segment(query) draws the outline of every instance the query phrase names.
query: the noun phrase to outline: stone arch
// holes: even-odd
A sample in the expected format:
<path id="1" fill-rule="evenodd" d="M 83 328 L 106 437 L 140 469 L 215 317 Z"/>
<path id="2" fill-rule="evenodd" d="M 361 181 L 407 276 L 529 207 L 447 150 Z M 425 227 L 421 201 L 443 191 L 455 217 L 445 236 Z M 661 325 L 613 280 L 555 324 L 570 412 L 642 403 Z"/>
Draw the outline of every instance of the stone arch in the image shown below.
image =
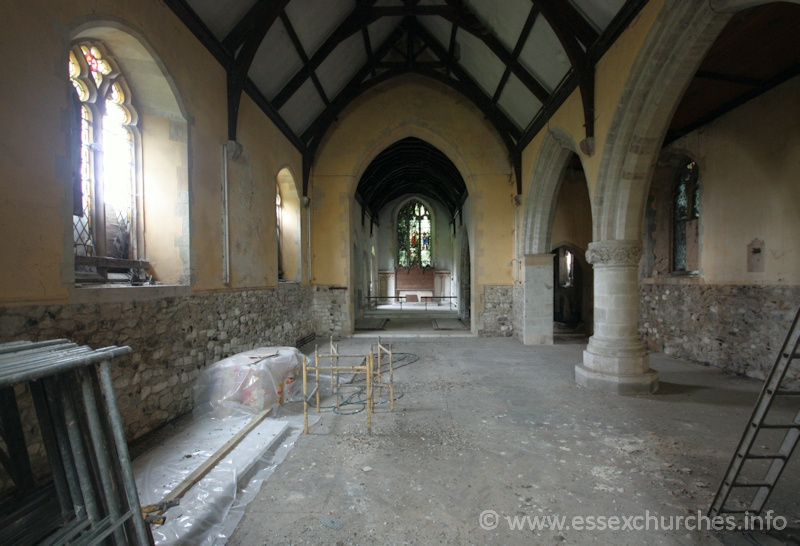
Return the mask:
<path id="1" fill-rule="evenodd" d="M 522 341 L 527 345 L 553 344 L 553 283 L 554 261 L 550 246 L 555 211 L 559 191 L 572 154 L 578 152 L 578 147 L 570 134 L 561 128 L 549 128 L 538 154 L 525 201 L 523 221 L 524 289 L 521 318 Z"/>
<path id="2" fill-rule="evenodd" d="M 289 167 L 283 167 L 276 175 L 276 182 L 280 197 L 280 205 L 281 215 L 276 225 L 280 227 L 278 251 L 278 262 L 283 270 L 279 272 L 279 281 L 300 282 L 302 278 L 302 244 L 301 201 L 297 189 L 296 179 Z"/>
<path id="3" fill-rule="evenodd" d="M 559 288 L 555 282 L 558 275 L 558 258 L 556 254 L 560 248 L 568 249 L 574 258 L 574 300 L 577 304 L 576 311 L 580 318 L 580 322 L 575 331 L 585 334 L 591 334 L 593 306 L 593 276 L 592 268 L 585 258 L 585 251 L 571 241 L 563 240 L 551 244 L 550 252 L 554 254 L 554 321 L 558 305 L 556 300 L 559 295 Z"/>
<path id="4" fill-rule="evenodd" d="M 593 203 L 593 240 L 598 241 L 620 240 L 639 241 L 650 179 L 668 126 L 685 90 L 705 55 L 730 18 L 730 14 L 717 12 L 708 2 L 666 2 L 662 9 L 637 57 L 618 103 L 603 151 Z M 732 6 L 735 2 L 723 2 Z"/>
<path id="5" fill-rule="evenodd" d="M 668 126 L 681 99 L 702 60 L 735 11 L 754 4 L 746 0 L 707 2 L 665 2 L 639 51 L 618 101 L 603 150 L 592 207 L 593 215 L 593 239 L 586 257 L 593 264 L 595 284 L 594 332 L 584 353 L 583 364 L 576 366 L 576 381 L 580 386 L 616 392 L 654 392 L 658 387 L 658 373 L 650 369 L 647 352 L 638 334 L 638 270 L 642 251 L 641 234 L 651 180 Z"/>
<path id="6" fill-rule="evenodd" d="M 189 167 L 190 117 L 178 87 L 158 54 L 141 31 L 129 23 L 118 18 L 90 15 L 76 20 L 68 34 L 69 43 L 85 39 L 98 40 L 109 48 L 125 77 L 135 99 L 140 119 L 147 118 L 140 132 L 143 145 L 137 153 L 138 203 L 143 219 L 138 225 L 142 256 L 156 266 L 154 270 L 156 279 L 162 282 L 187 285 L 191 283 L 192 259 L 190 239 L 191 228 L 190 201 L 191 171 Z M 174 170 L 163 169 L 165 164 L 175 166 Z M 66 67 L 67 48 L 63 47 L 65 62 Z"/>
<path id="7" fill-rule="evenodd" d="M 565 130 L 558 128 L 549 129 L 541 146 L 532 175 L 526 199 L 523 223 L 523 253 L 527 255 L 542 254 L 549 252 L 553 221 L 558 193 L 572 153 L 580 155 L 574 139 Z"/>
<path id="8" fill-rule="evenodd" d="M 467 187 L 468 194 L 474 189 L 472 173 L 466 162 L 452 142 L 433 131 L 419 124 L 409 122 L 401 125 L 394 130 L 376 140 L 371 147 L 365 149 L 359 160 L 355 162 L 352 177 L 351 186 L 349 190 L 350 195 L 354 196 L 359 181 L 370 164 L 381 152 L 395 143 L 409 137 L 415 137 L 434 147 L 446 156 L 458 170 Z"/>
<path id="9" fill-rule="evenodd" d="M 137 105 L 142 111 L 175 120 L 190 121 L 191 116 L 187 112 L 183 98 L 173 78 L 158 54 L 141 31 L 129 23 L 118 18 L 87 16 L 76 21 L 70 34 L 70 40 L 90 37 L 101 40 L 112 48 L 116 60 L 122 70 L 132 82 L 137 99 Z"/>

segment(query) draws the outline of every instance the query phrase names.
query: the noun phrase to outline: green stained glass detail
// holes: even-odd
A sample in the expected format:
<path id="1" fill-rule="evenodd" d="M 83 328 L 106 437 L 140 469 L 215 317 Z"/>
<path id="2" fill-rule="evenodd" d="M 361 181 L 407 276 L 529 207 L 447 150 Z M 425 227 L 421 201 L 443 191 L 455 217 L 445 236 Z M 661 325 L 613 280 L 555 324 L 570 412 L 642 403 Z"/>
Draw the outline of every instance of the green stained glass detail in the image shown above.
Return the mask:
<path id="1" fill-rule="evenodd" d="M 410 267 L 415 264 L 425 268 L 433 265 L 433 246 L 431 213 L 423 204 L 413 199 L 399 211 L 397 218 L 397 263 L 399 267 Z"/>

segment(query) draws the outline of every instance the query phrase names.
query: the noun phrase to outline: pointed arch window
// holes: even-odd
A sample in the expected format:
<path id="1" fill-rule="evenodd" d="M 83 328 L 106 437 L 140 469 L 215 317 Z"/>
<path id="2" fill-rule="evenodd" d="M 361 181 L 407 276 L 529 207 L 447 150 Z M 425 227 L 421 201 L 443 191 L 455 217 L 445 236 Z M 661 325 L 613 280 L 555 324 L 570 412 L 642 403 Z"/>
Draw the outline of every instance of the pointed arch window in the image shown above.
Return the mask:
<path id="1" fill-rule="evenodd" d="M 423 204 L 416 200 L 411 200 L 399 210 L 397 217 L 397 262 L 399 267 L 410 267 L 415 264 L 421 267 L 428 267 L 433 265 L 432 215 L 429 209 Z"/>
<path id="2" fill-rule="evenodd" d="M 689 159 L 681 165 L 677 174 L 673 193 L 672 252 L 672 271 L 678 273 L 688 273 L 698 269 L 698 226 L 700 214 L 700 190 L 698 166 L 695 161 Z"/>
<path id="3" fill-rule="evenodd" d="M 69 52 L 68 69 L 69 77 L 76 94 L 79 149 L 79 165 L 74 182 L 73 239 L 75 256 L 85 258 L 112 258 L 120 260 L 133 260 L 138 257 L 136 236 L 137 200 L 136 156 L 137 148 L 137 114 L 132 104 L 130 89 L 113 58 L 101 43 L 87 41 L 74 45 Z M 78 274 L 96 271 L 87 260 L 79 261 Z"/>
<path id="4" fill-rule="evenodd" d="M 282 229 L 282 202 L 279 184 L 276 184 L 276 198 L 275 202 L 276 208 L 276 230 L 277 252 L 277 256 L 278 280 L 284 280 L 283 255 L 282 240 L 283 236 Z"/>

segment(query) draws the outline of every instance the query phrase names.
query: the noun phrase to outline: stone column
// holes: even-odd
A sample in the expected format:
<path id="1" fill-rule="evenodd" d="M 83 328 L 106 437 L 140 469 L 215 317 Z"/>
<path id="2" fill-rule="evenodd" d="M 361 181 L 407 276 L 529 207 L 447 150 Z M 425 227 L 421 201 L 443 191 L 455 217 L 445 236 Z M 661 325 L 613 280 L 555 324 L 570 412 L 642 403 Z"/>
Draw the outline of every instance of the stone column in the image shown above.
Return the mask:
<path id="1" fill-rule="evenodd" d="M 594 332 L 584 352 L 583 363 L 576 366 L 576 382 L 583 387 L 623 394 L 634 393 L 654 393 L 658 387 L 658 373 L 649 368 L 649 359 L 644 345 L 638 334 L 638 265 L 642 250 L 640 241 L 603 241 L 591 243 L 586 254 L 587 261 L 594 266 Z"/>
<path id="2" fill-rule="evenodd" d="M 528 345 L 546 345 L 553 344 L 553 306 L 554 254 L 525 255 L 524 272 L 525 284 L 523 314 L 523 344 Z"/>

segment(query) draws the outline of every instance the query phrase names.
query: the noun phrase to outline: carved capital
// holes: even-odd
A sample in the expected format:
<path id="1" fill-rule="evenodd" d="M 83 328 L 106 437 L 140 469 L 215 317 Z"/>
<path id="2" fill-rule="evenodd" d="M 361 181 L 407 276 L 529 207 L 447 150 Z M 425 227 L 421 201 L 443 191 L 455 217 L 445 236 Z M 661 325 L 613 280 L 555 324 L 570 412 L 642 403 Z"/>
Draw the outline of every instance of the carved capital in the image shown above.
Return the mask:
<path id="1" fill-rule="evenodd" d="M 594 265 L 625 266 L 637 266 L 640 260 L 642 253 L 642 245 L 637 241 L 604 241 L 590 243 L 589 248 L 586 253 L 586 258 L 588 262 Z"/>

